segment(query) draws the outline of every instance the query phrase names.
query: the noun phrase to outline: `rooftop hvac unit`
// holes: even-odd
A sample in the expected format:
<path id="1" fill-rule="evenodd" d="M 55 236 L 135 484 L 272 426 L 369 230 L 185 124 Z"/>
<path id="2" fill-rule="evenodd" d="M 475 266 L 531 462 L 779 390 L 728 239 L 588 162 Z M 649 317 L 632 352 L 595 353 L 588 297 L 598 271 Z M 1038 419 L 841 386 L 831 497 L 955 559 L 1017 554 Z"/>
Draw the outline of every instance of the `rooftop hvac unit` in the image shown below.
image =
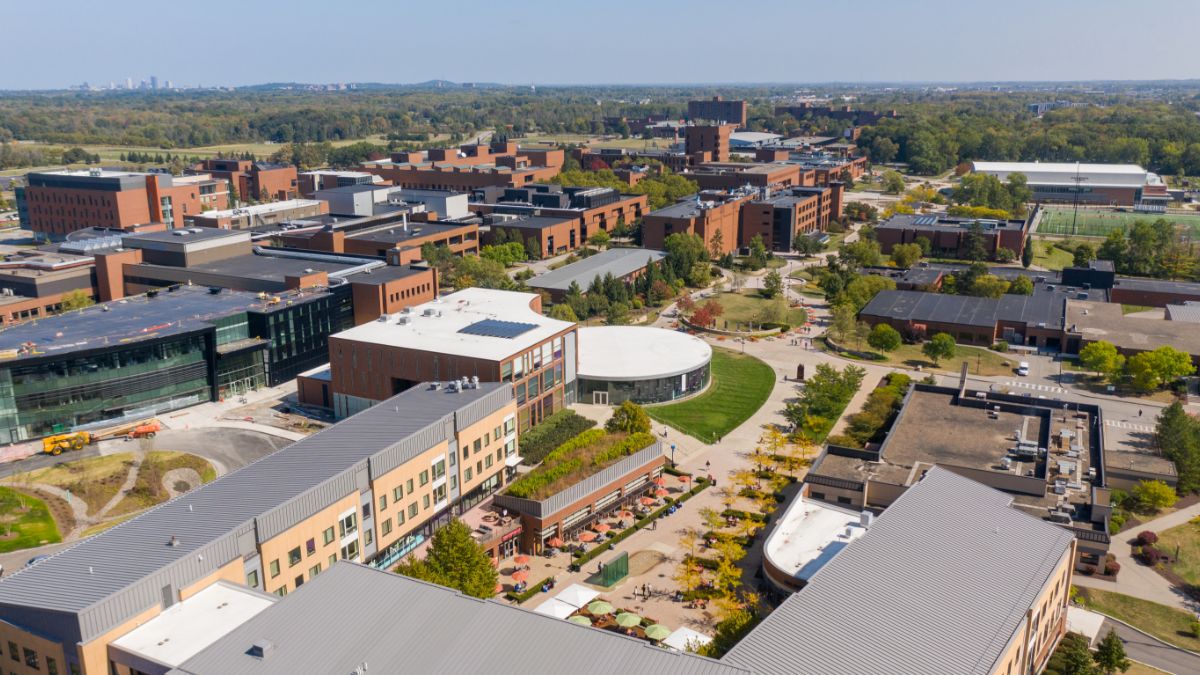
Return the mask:
<path id="1" fill-rule="evenodd" d="M 396 324 L 399 325 L 407 325 L 410 320 L 408 316 L 402 316 L 397 317 Z"/>
<path id="2" fill-rule="evenodd" d="M 390 317 L 388 314 L 384 313 L 377 318 L 377 322 L 383 323 L 387 323 Z"/>
<path id="3" fill-rule="evenodd" d="M 472 388 L 477 389 L 479 388 L 480 379 L 477 375 L 476 376 L 472 376 L 471 380 L 472 384 Z"/>
<path id="4" fill-rule="evenodd" d="M 430 390 L 436 390 L 440 388 L 440 382 L 436 381 L 432 381 L 430 384 Z"/>
<path id="5" fill-rule="evenodd" d="M 874 514 L 869 511 L 862 511 L 860 514 L 860 525 L 865 528 L 869 528 L 873 523 L 874 518 Z"/>

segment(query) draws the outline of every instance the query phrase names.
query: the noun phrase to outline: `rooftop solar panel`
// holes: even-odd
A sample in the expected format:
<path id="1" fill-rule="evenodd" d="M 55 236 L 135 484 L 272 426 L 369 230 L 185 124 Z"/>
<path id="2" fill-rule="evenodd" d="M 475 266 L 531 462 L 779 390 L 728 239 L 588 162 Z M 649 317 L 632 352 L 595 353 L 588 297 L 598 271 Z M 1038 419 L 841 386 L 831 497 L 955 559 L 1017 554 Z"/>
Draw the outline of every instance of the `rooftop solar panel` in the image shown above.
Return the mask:
<path id="1" fill-rule="evenodd" d="M 462 328 L 457 332 L 474 335 L 512 339 L 538 327 L 536 324 L 489 319 L 484 319 Z"/>

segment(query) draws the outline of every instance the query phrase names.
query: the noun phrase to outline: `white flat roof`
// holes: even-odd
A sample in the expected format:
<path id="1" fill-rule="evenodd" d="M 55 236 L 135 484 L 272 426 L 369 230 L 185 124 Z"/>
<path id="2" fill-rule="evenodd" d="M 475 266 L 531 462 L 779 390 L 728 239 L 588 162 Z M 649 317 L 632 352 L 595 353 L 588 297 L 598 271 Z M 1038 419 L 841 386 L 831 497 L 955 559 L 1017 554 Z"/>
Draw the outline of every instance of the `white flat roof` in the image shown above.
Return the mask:
<path id="1" fill-rule="evenodd" d="M 711 361 L 712 349 L 705 341 L 686 333 L 658 328 L 630 326 L 602 326 L 598 327 L 580 327 L 579 332 L 579 358 L 578 377 L 588 379 L 624 381 L 634 381 L 673 376 L 690 372 Z"/>
<path id="2" fill-rule="evenodd" d="M 847 545 L 867 532 L 860 522 L 861 513 L 841 508 L 815 500 L 801 498 L 794 501 L 771 534 L 765 545 L 765 553 L 773 565 L 780 570 L 792 574 L 795 579 L 806 581 Z"/>
<path id="3" fill-rule="evenodd" d="M 1019 172 L 1025 174 L 1030 185 L 1073 185 L 1075 175 L 1085 178 L 1084 186 L 1097 186 L 1140 187 L 1150 182 L 1150 174 L 1140 166 L 1132 164 L 1049 163 L 1033 162 L 973 162 L 973 171 L 995 175 L 1003 181 L 1009 173 Z"/>
<path id="4" fill-rule="evenodd" d="M 112 647 L 172 667 L 178 666 L 272 605 L 277 598 L 220 580 L 185 600 L 170 607 L 154 618 L 113 642 Z"/>
<path id="5" fill-rule="evenodd" d="M 439 353 L 473 357 L 498 361 L 539 344 L 557 334 L 572 328 L 575 324 L 550 318 L 532 310 L 529 304 L 540 296 L 535 294 L 479 288 L 468 288 L 414 307 L 407 313 L 394 314 L 335 334 L 338 339 Z M 532 328 L 511 338 L 460 332 L 464 328 L 485 320 L 531 324 Z"/>
<path id="6" fill-rule="evenodd" d="M 246 206 L 233 209 L 207 211 L 197 214 L 201 216 L 219 218 L 253 214 L 264 214 L 307 207 L 320 206 L 321 200 L 297 199 L 287 200 Z"/>

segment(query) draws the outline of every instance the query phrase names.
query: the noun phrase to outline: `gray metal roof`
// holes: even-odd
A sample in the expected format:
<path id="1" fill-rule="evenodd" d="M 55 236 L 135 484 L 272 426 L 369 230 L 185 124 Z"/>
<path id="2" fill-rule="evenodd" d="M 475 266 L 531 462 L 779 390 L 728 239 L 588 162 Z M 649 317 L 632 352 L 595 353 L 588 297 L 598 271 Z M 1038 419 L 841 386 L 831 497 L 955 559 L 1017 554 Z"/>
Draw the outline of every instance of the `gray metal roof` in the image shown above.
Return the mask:
<path id="1" fill-rule="evenodd" d="M 234 472 L 0 580 L 0 619 L 39 629 L 46 634 L 68 640 L 89 639 L 134 614 L 161 602 L 163 587 L 171 583 L 178 588 L 201 578 L 235 557 L 252 553 L 256 545 L 362 487 L 368 473 L 378 475 L 448 437 L 454 427 L 470 424 L 513 398 L 511 384 L 481 382 L 478 388 L 455 393 L 420 385 Z M 178 546 L 168 545 L 172 536 L 178 537 Z M 50 617 L 47 612 L 65 613 Z"/>
<path id="2" fill-rule="evenodd" d="M 610 273 L 619 279 L 645 268 L 649 261 L 657 262 L 667 257 L 664 252 L 650 249 L 638 248 L 612 248 L 531 279 L 526 282 L 529 287 L 566 291 L 574 281 L 585 291 L 596 276 L 602 277 Z"/>
<path id="3" fill-rule="evenodd" d="M 724 657 L 724 661 L 767 674 L 817 673 L 827 675 L 874 673 L 925 675 L 932 673 L 988 673 L 1005 651 L 1038 594 L 1070 549 L 1072 533 L 1009 507 L 1012 497 L 936 466 L 886 510 L 863 537 L 846 548 L 815 574 L 809 585 L 788 599 Z"/>
<path id="4" fill-rule="evenodd" d="M 255 675 L 307 673 L 351 673 L 366 663 L 366 672 L 489 673 L 493 675 L 555 673 L 610 675 L 617 673 L 668 673 L 707 675 L 750 672 L 736 666 L 691 654 L 668 651 L 639 640 L 568 622 L 490 600 L 477 600 L 446 588 L 351 563 L 340 562 L 181 665 L 170 675 Z M 259 658 L 246 653 L 254 643 L 266 640 L 274 645 L 268 657 Z"/>
<path id="5" fill-rule="evenodd" d="M 1190 302 L 1182 304 L 1167 304 L 1165 310 L 1165 315 L 1168 320 L 1193 323 L 1200 323 L 1200 303 Z"/>

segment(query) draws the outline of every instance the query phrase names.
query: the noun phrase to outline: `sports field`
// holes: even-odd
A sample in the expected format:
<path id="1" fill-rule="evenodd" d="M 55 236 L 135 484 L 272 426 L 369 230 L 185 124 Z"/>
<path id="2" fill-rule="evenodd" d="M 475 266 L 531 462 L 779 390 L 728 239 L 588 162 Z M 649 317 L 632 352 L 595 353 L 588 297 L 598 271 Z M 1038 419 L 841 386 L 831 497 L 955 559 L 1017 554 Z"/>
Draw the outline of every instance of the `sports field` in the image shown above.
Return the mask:
<path id="1" fill-rule="evenodd" d="M 1192 214 L 1163 214 L 1126 212 L 1104 209 L 1080 208 L 1074 233 L 1072 229 L 1073 208 L 1069 207 L 1043 207 L 1043 212 L 1036 231 L 1040 234 L 1104 237 L 1114 229 L 1126 229 L 1137 220 L 1152 221 L 1163 218 L 1191 229 L 1193 235 L 1200 235 L 1200 213 Z"/>

